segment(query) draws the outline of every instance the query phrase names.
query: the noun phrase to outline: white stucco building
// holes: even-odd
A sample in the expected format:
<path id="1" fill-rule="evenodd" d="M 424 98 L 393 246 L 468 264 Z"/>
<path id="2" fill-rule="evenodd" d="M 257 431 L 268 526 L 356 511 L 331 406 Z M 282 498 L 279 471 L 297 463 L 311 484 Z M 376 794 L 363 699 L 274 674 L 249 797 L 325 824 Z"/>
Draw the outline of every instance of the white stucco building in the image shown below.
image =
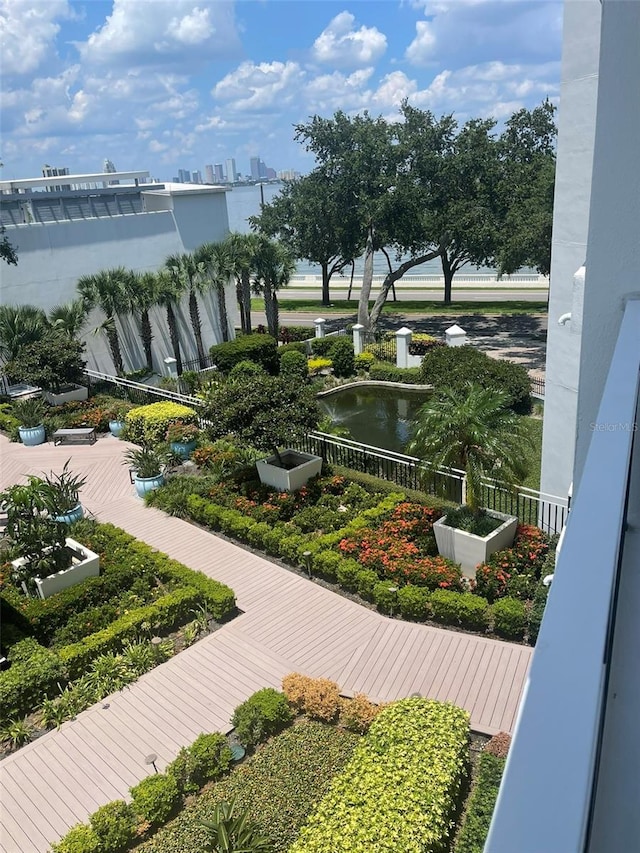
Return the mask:
<path id="1" fill-rule="evenodd" d="M 2 265 L 0 299 L 1 304 L 33 304 L 46 310 L 77 297 L 76 284 L 81 276 L 120 266 L 140 272 L 158 270 L 169 255 L 191 251 L 206 242 L 223 240 L 229 231 L 225 188 L 220 186 L 146 183 L 149 173 L 142 171 L 64 176 L 70 190 L 56 189 L 60 178 L 39 178 L 0 182 L 0 210 L 7 237 L 18 252 L 18 266 Z M 111 372 L 113 366 L 103 337 L 90 333 L 101 320 L 97 314 L 89 319 L 86 336 L 88 367 Z M 139 337 L 132 322 L 126 321 L 120 324 L 125 367 L 132 370 L 144 364 Z M 205 347 L 221 341 L 222 337 L 215 295 L 200 300 Z M 154 309 L 151 319 L 154 331 L 154 361 L 159 369 L 171 351 L 164 310 Z M 178 315 L 184 359 L 196 356 L 187 310 L 183 305 Z M 236 323 L 236 305 L 234 289 L 230 283 L 226 294 L 231 337 Z"/>

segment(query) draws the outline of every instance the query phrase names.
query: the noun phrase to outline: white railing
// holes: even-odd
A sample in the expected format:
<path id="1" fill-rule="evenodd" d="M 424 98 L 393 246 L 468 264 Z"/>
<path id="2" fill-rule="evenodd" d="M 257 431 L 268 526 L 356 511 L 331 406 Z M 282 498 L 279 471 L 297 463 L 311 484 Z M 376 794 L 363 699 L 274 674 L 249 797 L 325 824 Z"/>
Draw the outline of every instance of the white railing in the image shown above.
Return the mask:
<path id="1" fill-rule="evenodd" d="M 155 396 L 190 406 L 200 406 L 204 405 L 203 401 L 199 398 L 160 388 L 140 383 L 121 377 L 119 377 L 89 369 L 85 369 L 84 373 L 90 380 L 103 381 L 126 389 L 135 393 Z"/>
<path id="2" fill-rule="evenodd" d="M 498 287 L 512 284 L 523 285 L 530 285 L 546 289 L 550 283 L 548 277 L 536 274 L 515 274 L 498 279 L 495 274 L 469 274 L 465 275 L 457 274 L 454 281 L 456 285 L 483 285 L 490 284 Z M 444 282 L 443 276 L 438 274 L 407 274 L 396 282 L 396 288 L 427 286 L 441 286 Z M 290 281 L 290 286 L 316 286 L 322 280 L 320 275 L 310 274 L 294 274 Z M 347 288 L 349 284 L 349 276 L 334 276 L 331 280 L 331 288 Z M 381 285 L 384 280 L 385 275 L 375 274 L 372 280 L 374 287 Z M 353 283 L 355 289 L 360 289 L 361 281 L 356 277 Z"/>
<path id="3" fill-rule="evenodd" d="M 574 497 L 556 570 L 518 717 L 485 853 L 583 853 L 587 846 L 600 758 L 613 633 L 615 629 L 617 592 L 621 571 L 638 570 L 621 559 L 628 517 L 639 508 L 628 505 L 633 442 L 637 423 L 640 363 L 640 300 L 627 302 L 579 486 Z M 637 778 L 629 778 L 627 815 L 637 814 Z M 638 648 L 628 648 L 628 653 L 637 657 Z M 614 842 L 608 849 L 622 851 Z"/>

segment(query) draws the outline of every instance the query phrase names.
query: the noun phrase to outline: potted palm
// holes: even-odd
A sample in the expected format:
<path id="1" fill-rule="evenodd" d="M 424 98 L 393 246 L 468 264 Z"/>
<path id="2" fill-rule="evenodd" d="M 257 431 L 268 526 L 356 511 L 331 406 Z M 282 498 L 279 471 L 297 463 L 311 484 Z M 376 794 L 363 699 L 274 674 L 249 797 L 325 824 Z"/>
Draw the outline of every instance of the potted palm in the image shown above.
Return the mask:
<path id="1" fill-rule="evenodd" d="M 51 473 L 45 476 L 45 483 L 48 488 L 48 510 L 56 521 L 69 524 L 81 519 L 84 515 L 83 508 L 79 499 L 79 492 L 86 482 L 86 478 L 75 475 L 67 469 L 71 460 L 67 460 L 59 474 Z"/>
<path id="2" fill-rule="evenodd" d="M 164 484 L 164 466 L 166 462 L 166 453 L 162 450 L 149 447 L 140 447 L 128 450 L 125 454 L 123 463 L 131 467 L 133 480 L 138 496 L 143 497 L 148 492 L 156 489 Z"/>
<path id="3" fill-rule="evenodd" d="M 109 420 L 108 424 L 110 433 L 115 437 L 119 437 L 124 429 L 125 425 L 125 417 L 132 405 L 124 402 L 113 405 L 109 410 Z"/>
<path id="4" fill-rule="evenodd" d="M 0 505 L 7 515 L 6 536 L 12 568 L 12 579 L 28 594 L 33 588 L 41 598 L 45 598 L 89 578 L 99 575 L 99 556 L 66 535 L 66 526 L 51 515 L 51 486 L 39 477 L 30 476 L 27 484 L 17 484 L 0 493 Z"/>
<path id="5" fill-rule="evenodd" d="M 39 398 L 28 398 L 14 403 L 12 407 L 12 411 L 15 417 L 20 421 L 19 432 L 21 442 L 26 446 L 35 446 L 44 443 L 46 436 L 46 432 L 43 423 L 46 409 L 43 401 Z"/>
<path id="6" fill-rule="evenodd" d="M 517 528 L 517 517 L 481 508 L 480 500 L 483 480 L 489 480 L 498 485 L 510 487 L 523 480 L 528 472 L 522 446 L 529 440 L 523 432 L 521 419 L 506 406 L 508 396 L 500 391 L 469 384 L 466 396 L 462 398 L 451 389 L 445 389 L 433 400 L 428 402 L 419 410 L 413 436 L 407 450 L 438 468 L 456 468 L 465 471 L 466 503 L 434 523 L 434 533 L 440 555 L 461 564 L 464 575 L 473 578 L 478 564 L 487 560 L 490 555 L 511 545 Z"/>
<path id="7" fill-rule="evenodd" d="M 185 424 L 183 421 L 179 420 L 169 425 L 165 437 L 166 441 L 170 443 L 171 452 L 183 459 L 188 459 L 190 455 L 197 446 L 197 440 L 200 430 L 195 424 Z"/>

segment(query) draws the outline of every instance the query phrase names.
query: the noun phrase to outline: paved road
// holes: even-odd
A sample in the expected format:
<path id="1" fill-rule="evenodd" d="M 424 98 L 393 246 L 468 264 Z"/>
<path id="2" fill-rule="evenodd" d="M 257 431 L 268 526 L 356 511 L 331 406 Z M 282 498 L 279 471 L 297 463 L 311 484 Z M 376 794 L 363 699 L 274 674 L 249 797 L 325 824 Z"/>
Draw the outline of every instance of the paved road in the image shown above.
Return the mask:
<path id="1" fill-rule="evenodd" d="M 521 301 L 546 302 L 548 295 L 548 289 L 525 287 L 514 289 L 495 287 L 453 287 L 453 297 L 455 301 Z M 443 301 L 443 289 L 398 288 L 396 292 L 398 301 Z M 304 288 L 290 287 L 280 292 L 280 298 L 297 300 L 320 299 L 321 288 Z M 331 293 L 334 299 L 342 300 L 347 298 L 347 290 L 343 288 L 331 288 Z M 358 299 L 360 290 L 355 288 L 352 292 L 352 299 Z M 378 291 L 374 289 L 371 296 L 372 301 L 377 297 Z"/>

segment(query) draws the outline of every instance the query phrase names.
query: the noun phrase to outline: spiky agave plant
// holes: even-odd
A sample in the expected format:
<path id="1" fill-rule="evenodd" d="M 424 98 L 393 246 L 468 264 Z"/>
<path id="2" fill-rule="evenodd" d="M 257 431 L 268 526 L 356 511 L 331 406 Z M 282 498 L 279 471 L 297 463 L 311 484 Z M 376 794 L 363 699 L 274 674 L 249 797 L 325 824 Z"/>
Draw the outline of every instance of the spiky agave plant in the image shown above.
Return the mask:
<path id="1" fill-rule="evenodd" d="M 236 799 L 232 798 L 229 802 L 223 801 L 216 804 L 211 820 L 200 820 L 199 823 L 209 831 L 210 839 L 207 843 L 206 850 L 210 853 L 273 853 L 273 846 L 270 840 L 262 834 L 254 822 L 250 819 L 247 811 L 238 809 Z"/>

